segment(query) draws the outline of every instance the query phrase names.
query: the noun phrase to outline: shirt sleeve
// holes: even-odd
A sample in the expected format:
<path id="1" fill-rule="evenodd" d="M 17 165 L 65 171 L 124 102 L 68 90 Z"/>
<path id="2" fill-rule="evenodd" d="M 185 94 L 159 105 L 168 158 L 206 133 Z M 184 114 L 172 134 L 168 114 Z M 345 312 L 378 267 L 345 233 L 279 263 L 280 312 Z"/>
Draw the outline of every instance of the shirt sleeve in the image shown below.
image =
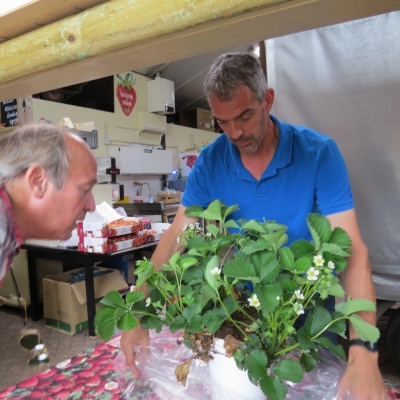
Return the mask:
<path id="1" fill-rule="evenodd" d="M 325 142 L 322 150 L 317 172 L 316 187 L 316 202 L 319 212 L 324 215 L 328 215 L 348 210 L 354 208 L 353 196 L 351 188 L 349 176 L 345 161 L 336 143 L 331 138 Z"/>

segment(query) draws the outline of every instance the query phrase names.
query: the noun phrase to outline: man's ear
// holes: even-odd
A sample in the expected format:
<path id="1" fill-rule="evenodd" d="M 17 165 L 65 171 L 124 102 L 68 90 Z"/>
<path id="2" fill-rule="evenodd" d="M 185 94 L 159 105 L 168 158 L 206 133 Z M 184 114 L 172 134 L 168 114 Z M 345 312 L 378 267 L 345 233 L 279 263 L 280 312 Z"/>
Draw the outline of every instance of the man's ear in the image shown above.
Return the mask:
<path id="1" fill-rule="evenodd" d="M 274 89 L 270 88 L 268 88 L 265 93 L 264 95 L 264 99 L 266 107 L 266 111 L 269 113 L 271 109 L 274 102 Z"/>
<path id="2" fill-rule="evenodd" d="M 27 171 L 25 176 L 27 181 L 30 193 L 34 196 L 38 198 L 42 198 L 46 191 L 48 184 L 48 178 L 46 170 L 42 167 L 37 165 L 32 165 Z"/>

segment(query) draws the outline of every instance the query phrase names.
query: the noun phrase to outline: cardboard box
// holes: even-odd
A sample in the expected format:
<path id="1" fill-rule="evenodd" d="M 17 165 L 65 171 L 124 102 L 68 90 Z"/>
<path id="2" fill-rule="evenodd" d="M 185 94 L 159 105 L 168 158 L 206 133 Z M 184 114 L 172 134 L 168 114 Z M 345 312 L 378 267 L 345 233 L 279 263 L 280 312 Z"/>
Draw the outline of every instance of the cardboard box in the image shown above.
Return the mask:
<path id="1" fill-rule="evenodd" d="M 143 223 L 141 218 L 129 217 L 125 217 L 125 218 L 115 221 L 109 223 L 101 222 L 95 222 L 79 221 L 77 231 L 79 238 L 87 237 L 98 238 L 105 238 L 139 232 L 139 231 L 143 230 Z"/>
<path id="2" fill-rule="evenodd" d="M 210 110 L 202 109 L 199 108 L 180 112 L 179 114 L 180 120 L 180 125 L 204 130 L 208 131 L 215 132 L 215 128 L 214 119 Z"/>
<path id="3" fill-rule="evenodd" d="M 44 314 L 45 325 L 70 335 L 74 335 L 88 327 L 87 306 L 85 280 L 70 284 L 71 278 L 71 273 L 75 273 L 83 269 L 79 269 L 47 277 L 43 279 L 43 292 Z M 111 290 L 124 291 L 128 290 L 128 286 L 120 271 L 101 267 L 95 267 L 104 275 L 94 276 L 94 287 L 96 300 L 101 298 Z"/>

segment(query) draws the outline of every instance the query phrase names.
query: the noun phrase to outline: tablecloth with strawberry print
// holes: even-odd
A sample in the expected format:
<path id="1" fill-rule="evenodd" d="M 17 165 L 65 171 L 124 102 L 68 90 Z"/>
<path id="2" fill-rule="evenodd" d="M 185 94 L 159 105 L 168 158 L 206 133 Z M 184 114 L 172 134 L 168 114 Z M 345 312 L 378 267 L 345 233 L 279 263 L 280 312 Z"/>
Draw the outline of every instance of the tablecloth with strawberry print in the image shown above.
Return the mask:
<path id="1" fill-rule="evenodd" d="M 107 343 L 103 343 L 93 348 L 90 348 L 79 354 L 67 360 L 37 374 L 1 392 L 0 393 L 0 399 L 5 400 L 11 399 L 16 400 L 16 399 L 67 400 L 92 399 L 103 400 L 118 400 L 123 398 L 118 375 L 114 370 L 114 360 L 120 351 L 120 349 Z M 138 382 L 141 390 L 136 390 L 134 399 L 150 399 L 159 400 L 158 397 L 152 394 L 147 382 Z"/>
<path id="2" fill-rule="evenodd" d="M 119 341 L 115 340 L 103 343 L 93 348 L 88 349 L 77 355 L 37 374 L 1 392 L 0 393 L 0 400 L 17 399 L 31 400 L 35 399 L 50 400 L 78 400 L 82 399 L 113 400 L 125 399 L 136 400 L 162 400 L 152 391 L 150 382 L 145 379 L 138 379 L 134 381 L 134 397 L 124 397 L 123 392 L 132 377 L 124 374 L 125 381 L 121 381 L 121 374 L 115 371 L 115 360 L 121 350 L 114 344 Z M 400 399 L 400 386 L 387 382 L 388 391 L 392 399 Z"/>

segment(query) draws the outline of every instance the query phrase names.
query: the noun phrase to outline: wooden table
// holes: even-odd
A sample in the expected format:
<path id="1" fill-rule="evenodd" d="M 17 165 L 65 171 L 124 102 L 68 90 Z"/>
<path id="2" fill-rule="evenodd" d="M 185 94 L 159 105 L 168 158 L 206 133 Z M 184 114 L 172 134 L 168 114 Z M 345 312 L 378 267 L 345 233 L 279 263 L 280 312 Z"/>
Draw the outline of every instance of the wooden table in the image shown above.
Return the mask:
<path id="1" fill-rule="evenodd" d="M 95 336 L 94 322 L 95 312 L 95 299 L 94 286 L 93 265 L 99 262 L 106 262 L 119 257 L 139 252 L 144 249 L 154 250 L 158 242 L 152 242 L 140 246 L 127 249 L 112 253 L 104 253 L 106 254 L 81 252 L 76 249 L 69 249 L 60 247 L 56 247 L 28 244 L 23 244 L 21 248 L 27 250 L 30 297 L 31 299 L 30 308 L 31 316 L 34 321 L 40 319 L 41 315 L 41 308 L 39 304 L 39 296 L 37 288 L 36 259 L 43 259 L 67 262 L 72 262 L 81 265 L 85 271 L 85 279 L 87 302 L 88 321 L 89 333 L 90 336 Z"/>

